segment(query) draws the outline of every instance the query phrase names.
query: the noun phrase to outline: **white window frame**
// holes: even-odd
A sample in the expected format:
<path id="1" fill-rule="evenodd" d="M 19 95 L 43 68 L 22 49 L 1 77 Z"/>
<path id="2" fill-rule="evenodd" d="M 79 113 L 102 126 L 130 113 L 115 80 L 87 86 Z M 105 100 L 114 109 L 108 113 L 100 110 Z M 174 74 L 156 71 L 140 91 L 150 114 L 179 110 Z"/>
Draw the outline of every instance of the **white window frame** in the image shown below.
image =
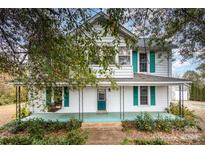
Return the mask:
<path id="1" fill-rule="evenodd" d="M 98 89 L 97 90 L 97 101 L 106 101 L 106 88 L 100 88 Z M 104 91 L 104 98 L 105 96 L 104 100 L 100 99 L 99 98 L 99 93 L 100 91 Z"/>
<path id="2" fill-rule="evenodd" d="M 146 72 L 144 73 L 148 72 L 148 54 L 144 52 L 140 52 L 142 53 L 139 53 L 139 71 L 142 72 Z M 141 60 L 140 55 L 142 55 L 142 54 L 146 55 L 146 62 L 142 62 L 145 64 L 146 64 L 146 71 L 142 71 L 140 70 L 141 68 L 140 63 L 141 65 Z"/>
<path id="3" fill-rule="evenodd" d="M 117 49 L 119 50 L 118 57 L 118 64 L 122 66 L 130 66 L 131 64 L 131 50 L 127 48 L 124 46 L 125 47 L 122 46 Z M 120 57 L 125 57 L 129 58 L 129 64 L 120 64 Z M 125 51 L 126 49 L 127 52 L 122 53 L 124 54 L 120 53 L 120 51 L 123 47 Z"/>
<path id="4" fill-rule="evenodd" d="M 143 107 L 150 106 L 150 86 L 145 86 L 148 87 L 148 104 L 141 104 L 141 99 L 140 98 L 141 94 L 140 87 L 144 87 L 143 86 L 139 86 L 138 94 L 139 94 L 138 100 L 139 104 L 139 106 Z"/>
<path id="5" fill-rule="evenodd" d="M 149 57 L 150 53 L 148 52 L 146 52 L 142 50 L 139 50 L 138 53 L 138 73 L 141 73 L 146 74 L 150 73 L 150 55 Z M 140 69 L 140 53 L 147 53 L 147 72 L 141 72 Z M 149 50 L 148 48 L 147 50 Z"/>

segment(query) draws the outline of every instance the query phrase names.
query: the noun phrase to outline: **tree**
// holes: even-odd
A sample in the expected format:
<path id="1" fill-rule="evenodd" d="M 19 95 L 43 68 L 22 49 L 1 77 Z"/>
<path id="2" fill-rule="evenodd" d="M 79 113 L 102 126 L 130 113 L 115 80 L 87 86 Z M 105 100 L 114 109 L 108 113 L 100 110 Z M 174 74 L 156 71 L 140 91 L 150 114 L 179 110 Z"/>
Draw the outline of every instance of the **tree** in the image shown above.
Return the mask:
<path id="1" fill-rule="evenodd" d="M 204 79 L 205 79 L 205 63 L 201 63 L 197 68 L 197 69 L 200 73 L 201 78 Z"/>
<path id="2" fill-rule="evenodd" d="M 184 73 L 183 78 L 193 81 L 194 81 L 198 82 L 200 77 L 200 76 L 197 72 L 193 71 L 188 71 Z"/>
<path id="3" fill-rule="evenodd" d="M 86 84 L 95 85 L 99 82 L 96 76 L 96 72 L 90 68 L 90 64 L 94 61 L 104 69 L 99 73 L 104 74 L 110 71 L 109 65 L 112 58 L 117 53 L 116 47 L 119 42 L 119 25 L 118 21 L 119 17 L 115 16 L 111 13 L 108 19 L 102 19 L 101 22 L 104 28 L 103 34 L 96 32 L 92 26 L 87 20 L 101 9 L 0 9 L 0 72 L 5 72 L 17 77 L 28 84 L 39 84 L 44 83 L 51 84 L 60 81 L 66 82 L 74 88 L 79 86 L 83 88 Z M 109 33 L 116 38 L 113 48 L 106 44 L 100 45 L 97 42 L 102 35 L 105 35 Z M 109 77 L 109 72 L 107 76 Z"/>
<path id="4" fill-rule="evenodd" d="M 120 35 L 119 30 L 120 25 L 126 24 L 128 28 L 132 29 L 136 36 L 136 41 L 140 37 L 151 39 L 144 39 L 145 48 L 152 46 L 158 46 L 161 50 L 170 52 L 170 47 L 174 46 L 184 58 L 183 61 L 196 56 L 200 61 L 204 65 L 205 55 L 204 49 L 205 43 L 205 9 L 105 9 L 108 18 L 101 21 L 103 28 L 103 36 L 110 32 L 115 38 L 115 45 L 111 48 L 106 45 L 99 46 L 96 41 L 100 39 L 101 34 L 97 33 L 92 26 L 87 20 L 102 9 L 0 9 L 0 72 L 6 72 L 15 76 L 19 76 L 25 82 L 30 84 L 35 83 L 54 83 L 58 81 L 65 81 L 74 87 L 84 86 L 87 84 L 96 85 L 99 80 L 95 77 L 96 72 L 90 69 L 89 65 L 95 60 L 99 65 L 103 67 L 102 74 L 110 72 L 109 65 L 112 58 L 117 52 L 115 48 L 118 44 Z M 135 45 L 132 39 L 126 38 L 127 44 Z M 30 70 L 30 74 L 28 77 L 28 70 Z M 103 54 L 97 54 L 98 51 Z M 106 76 L 110 79 L 110 75 Z"/>

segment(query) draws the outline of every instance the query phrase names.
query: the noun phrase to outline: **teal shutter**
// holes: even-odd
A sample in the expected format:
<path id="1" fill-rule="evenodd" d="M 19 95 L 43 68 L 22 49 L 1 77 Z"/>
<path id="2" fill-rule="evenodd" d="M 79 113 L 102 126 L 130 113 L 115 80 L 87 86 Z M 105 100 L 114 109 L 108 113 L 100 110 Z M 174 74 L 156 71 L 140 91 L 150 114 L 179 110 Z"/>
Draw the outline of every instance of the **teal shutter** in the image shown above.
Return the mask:
<path id="1" fill-rule="evenodd" d="M 133 102 L 134 106 L 138 106 L 138 86 L 134 86 L 133 89 Z"/>
<path id="2" fill-rule="evenodd" d="M 155 71 L 155 52 L 154 51 L 150 51 L 150 73 L 154 73 Z"/>
<path id="3" fill-rule="evenodd" d="M 133 68 L 133 72 L 136 73 L 138 72 L 138 53 L 137 48 L 136 50 L 132 52 L 132 62 Z"/>
<path id="4" fill-rule="evenodd" d="M 46 105 L 52 104 L 51 103 L 51 96 L 52 92 L 51 87 L 47 87 L 46 90 Z"/>
<path id="5" fill-rule="evenodd" d="M 64 87 L 64 107 L 69 107 L 69 91 L 68 87 Z"/>
<path id="6" fill-rule="evenodd" d="M 155 102 L 156 100 L 156 95 L 155 97 L 156 93 L 155 90 L 155 86 L 151 86 L 150 89 L 150 94 L 151 106 L 153 106 L 157 103 Z"/>

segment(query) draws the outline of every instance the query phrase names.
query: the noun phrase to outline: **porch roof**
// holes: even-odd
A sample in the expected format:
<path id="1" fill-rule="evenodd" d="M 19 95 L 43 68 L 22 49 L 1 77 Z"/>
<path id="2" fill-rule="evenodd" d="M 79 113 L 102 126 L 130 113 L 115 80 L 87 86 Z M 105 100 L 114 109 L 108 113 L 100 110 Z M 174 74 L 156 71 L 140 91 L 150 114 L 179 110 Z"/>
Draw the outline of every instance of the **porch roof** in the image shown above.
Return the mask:
<path id="1" fill-rule="evenodd" d="M 147 74 L 139 73 L 135 73 L 133 78 L 118 78 L 114 79 L 118 85 L 125 85 L 129 86 L 138 85 L 172 85 L 187 84 L 192 82 L 190 81 L 185 79 L 170 77 L 159 76 Z M 109 84 L 109 81 L 107 80 L 105 80 L 100 83 L 103 85 Z"/>
<path id="2" fill-rule="evenodd" d="M 170 77 L 159 76 L 147 74 L 139 73 L 135 73 L 133 78 L 112 78 L 112 80 L 116 81 L 117 84 L 121 86 L 126 86 L 143 85 L 175 85 L 186 84 L 193 83 L 190 81 L 185 79 Z M 103 77 L 99 84 L 101 86 L 110 86 L 111 84 L 110 80 L 108 79 L 103 79 Z M 10 84 L 19 85 L 24 85 L 24 83 L 18 80 L 14 80 L 9 82 Z M 68 85 L 68 83 L 66 82 L 57 82 L 56 85 L 62 86 L 64 85 Z"/>

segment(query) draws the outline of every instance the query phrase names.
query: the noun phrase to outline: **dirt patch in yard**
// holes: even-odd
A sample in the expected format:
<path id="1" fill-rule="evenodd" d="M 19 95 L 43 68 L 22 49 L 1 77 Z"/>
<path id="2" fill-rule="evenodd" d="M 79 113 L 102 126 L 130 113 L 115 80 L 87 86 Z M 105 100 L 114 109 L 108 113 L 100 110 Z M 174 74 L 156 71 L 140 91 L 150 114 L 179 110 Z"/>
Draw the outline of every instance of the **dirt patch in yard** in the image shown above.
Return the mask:
<path id="1" fill-rule="evenodd" d="M 201 129 L 202 128 L 204 136 L 205 134 L 205 102 L 191 101 L 185 101 L 185 106 L 194 112 L 194 113 L 199 119 Z"/>
<path id="2" fill-rule="evenodd" d="M 165 141 L 169 144 L 184 144 L 188 145 L 193 144 L 200 144 L 200 139 L 202 135 L 202 132 L 197 130 L 198 129 L 190 129 L 183 132 L 184 131 L 179 131 L 175 130 L 170 133 L 160 132 L 146 132 L 134 130 L 122 131 L 122 127 L 120 125 L 113 127 L 108 128 L 106 124 L 103 128 L 103 124 L 95 124 L 95 127 L 84 128 L 84 130 L 87 130 L 89 134 L 87 144 L 97 145 L 101 144 L 102 145 L 117 145 L 122 144 L 122 142 L 125 138 L 133 140 L 134 139 L 142 139 L 147 140 L 159 138 Z"/>
<path id="3" fill-rule="evenodd" d="M 132 139 L 142 139 L 147 140 L 159 138 L 169 143 L 169 144 L 178 145 L 186 144 L 187 145 L 200 144 L 200 142 L 199 141 L 202 135 L 202 133 L 200 132 L 194 132 L 196 131 L 191 132 L 173 131 L 172 133 L 156 132 L 152 133 L 148 132 L 144 132 L 135 130 L 131 130 L 127 132 L 124 132 L 120 130 L 115 128 L 110 129 L 106 129 L 98 128 L 100 129 L 94 128 L 96 129 L 87 129 L 89 135 L 88 139 L 87 144 L 96 145 L 117 145 L 122 144 L 122 142 L 125 138 Z"/>
<path id="4" fill-rule="evenodd" d="M 152 132 L 146 132 L 134 130 L 129 130 L 131 131 L 126 132 L 126 138 L 131 139 L 139 139 L 148 140 L 155 139 L 159 138 L 165 141 L 169 144 L 176 145 L 180 145 L 184 144 L 189 145 L 196 144 L 200 144 L 199 141 L 201 137 L 202 133 L 199 131 L 195 131 L 195 130 L 191 132 L 176 131 L 176 130 L 171 132 L 171 133 L 160 132 L 156 132 L 150 133 Z"/>
<path id="5" fill-rule="evenodd" d="M 15 104 L 10 104 L 12 105 L 6 105 L 0 106 L 0 126 L 1 126 L 15 119 L 15 116 L 16 108 Z"/>

